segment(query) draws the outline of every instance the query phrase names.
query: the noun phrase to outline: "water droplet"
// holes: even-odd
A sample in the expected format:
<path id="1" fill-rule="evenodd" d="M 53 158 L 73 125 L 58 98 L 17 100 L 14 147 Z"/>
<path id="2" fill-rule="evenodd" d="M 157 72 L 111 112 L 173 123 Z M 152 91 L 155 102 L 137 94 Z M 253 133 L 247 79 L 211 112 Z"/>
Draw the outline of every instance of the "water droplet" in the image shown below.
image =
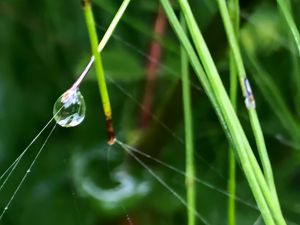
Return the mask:
<path id="1" fill-rule="evenodd" d="M 246 94 L 245 99 L 245 104 L 248 110 L 249 109 L 255 109 L 256 105 L 254 97 L 252 91 L 250 83 L 248 79 L 246 77 L 244 80 L 245 92 L 246 90 L 245 96 Z"/>
<path id="2" fill-rule="evenodd" d="M 6 212 L 8 209 L 7 205 L 4 209 Z"/>
<path id="3" fill-rule="evenodd" d="M 84 98 L 78 89 L 69 89 L 58 98 L 54 105 L 53 112 L 54 118 L 59 125 L 63 127 L 73 127 L 79 125 L 84 119 L 86 110 Z"/>
<path id="4" fill-rule="evenodd" d="M 248 110 L 249 109 L 255 109 L 256 107 L 255 99 L 254 98 L 252 94 L 251 96 L 249 96 L 245 97 L 245 104 Z"/>
<path id="5" fill-rule="evenodd" d="M 27 173 L 30 173 L 31 172 L 29 168 L 27 171 Z"/>

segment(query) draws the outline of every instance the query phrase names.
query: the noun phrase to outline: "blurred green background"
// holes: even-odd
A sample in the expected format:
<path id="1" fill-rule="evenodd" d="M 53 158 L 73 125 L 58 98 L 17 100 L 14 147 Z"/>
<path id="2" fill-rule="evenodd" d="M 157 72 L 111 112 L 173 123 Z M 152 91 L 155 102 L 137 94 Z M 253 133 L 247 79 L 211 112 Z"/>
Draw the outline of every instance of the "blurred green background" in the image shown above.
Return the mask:
<path id="1" fill-rule="evenodd" d="M 105 123 L 95 75 L 92 70 L 80 89 L 86 101 L 87 111 L 85 121 L 77 127 L 70 129 L 57 127 L 37 162 L 0 223 L 5 225 L 40 224 L 47 225 L 60 224 L 64 225 L 75 224 L 88 225 L 113 224 L 156 225 L 186 224 L 186 208 L 143 168 L 117 146 L 109 147 L 106 143 Z M 39 1 L 5 0 L 0 2 L 0 162 L 1 174 L 25 148 L 52 116 L 53 104 L 62 93 L 69 88 L 84 68 L 90 57 L 90 47 L 83 15 L 79 1 Z M 118 138 L 179 169 L 184 170 L 184 154 L 180 73 L 179 44 L 168 23 L 164 29 L 163 35 L 158 36 L 153 28 L 159 11 L 158 1 L 139 1 L 133 0 L 102 54 L 106 76 L 110 77 L 108 85 L 112 105 L 114 125 Z M 244 57 L 257 101 L 257 106 L 274 171 L 276 183 L 284 214 L 291 225 L 300 221 L 300 122 L 300 87 L 299 58 L 288 29 L 274 1 L 241 1 L 241 42 L 244 47 Z M 221 191 L 226 191 L 228 142 L 209 102 L 198 81 L 194 77 L 191 84 L 193 95 L 194 132 L 195 136 L 197 177 L 213 186 L 213 188 L 197 183 L 197 210 L 211 224 L 226 224 L 227 198 Z M 225 83 L 228 87 L 228 55 L 227 42 L 215 1 L 190 1 Z M 237 224 L 253 224 L 260 216 L 242 172 L 238 170 L 237 183 L 237 194 L 244 202 L 237 202 Z M 152 114 L 149 118 L 141 108 L 148 81 L 146 77 L 150 46 L 154 39 L 160 44 L 162 53 L 156 73 L 155 88 L 149 93 L 153 101 Z M 0 194 L 1 211 L 15 190 L 50 129 L 46 130 L 33 146 Z M 93 5 L 100 39 L 122 1 L 94 0 Z M 173 172 L 148 159 L 144 162 L 151 168 L 184 198 L 185 194 L 184 177 Z M 253 140 L 242 98 L 240 98 L 238 115 L 253 145 Z M 300 24 L 300 2 L 295 0 L 292 4 L 296 22 Z M 146 123 L 140 127 L 141 114 L 147 117 Z"/>

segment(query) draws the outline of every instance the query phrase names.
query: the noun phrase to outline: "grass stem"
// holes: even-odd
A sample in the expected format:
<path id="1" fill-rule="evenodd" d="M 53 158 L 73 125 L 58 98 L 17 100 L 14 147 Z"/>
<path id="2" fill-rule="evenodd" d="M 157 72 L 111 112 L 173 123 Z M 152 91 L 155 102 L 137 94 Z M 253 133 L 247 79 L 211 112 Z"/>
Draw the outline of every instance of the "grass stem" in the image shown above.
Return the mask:
<path id="1" fill-rule="evenodd" d="M 234 149 L 230 146 L 228 153 L 229 172 L 228 173 L 228 191 L 229 195 L 228 202 L 228 225 L 236 225 L 236 207 L 235 203 L 236 187 L 236 164 L 235 160 Z M 229 91 L 230 95 L 230 99 L 233 107 L 236 111 L 237 107 L 237 95 L 238 77 L 238 73 L 233 53 L 231 49 L 230 54 L 230 87 Z M 239 9 L 239 0 L 229 0 L 228 2 L 229 6 L 229 10 L 232 22 L 234 26 L 234 30 L 237 36 L 239 29 L 239 18 L 240 14 Z"/>
<path id="2" fill-rule="evenodd" d="M 160 0 L 163 6 L 170 22 L 182 44 L 183 44 L 187 52 L 192 65 L 198 77 L 201 81 L 208 97 L 209 97 L 226 132 L 225 132 L 235 149 L 238 155 L 250 187 L 254 195 L 266 224 L 275 224 L 275 222 L 279 224 L 286 224 L 279 207 L 273 203 L 272 196 L 261 170 L 238 119 L 223 85 L 215 65 L 205 42 L 193 15 L 189 3 L 185 0 L 179 0 L 180 7 L 184 15 L 192 39 L 207 75 L 203 75 L 203 69 L 198 68 L 199 64 L 193 49 L 182 29 L 173 9 L 168 0 Z"/>
<path id="3" fill-rule="evenodd" d="M 111 37 L 117 25 L 124 14 L 124 13 L 128 6 L 131 0 L 124 0 L 115 15 L 112 21 L 107 29 L 98 46 L 98 51 L 99 53 L 102 52 L 103 48 L 104 48 L 108 41 Z M 92 56 L 89 62 L 83 71 L 77 79 L 73 84 L 71 88 L 71 89 L 75 89 L 78 88 L 81 83 L 90 70 L 93 64 L 95 59 L 94 56 Z"/>
<path id="4" fill-rule="evenodd" d="M 107 89 L 104 73 L 101 57 L 99 53 L 98 52 L 98 39 L 95 24 L 94 18 L 91 6 L 91 1 L 89 0 L 84 0 L 82 1 L 84 13 L 89 34 L 92 52 L 95 59 L 94 63 L 97 77 L 98 85 L 102 102 L 105 118 L 108 137 L 108 144 L 112 145 L 115 141 L 115 136 L 112 121 L 112 115 L 111 106 Z"/>
<path id="5" fill-rule="evenodd" d="M 278 5 L 281 10 L 289 28 L 291 32 L 295 42 L 296 43 L 299 55 L 300 55 L 300 36 L 299 31 L 293 18 L 291 11 L 291 9 L 287 0 L 277 0 Z"/>
<path id="6" fill-rule="evenodd" d="M 236 32 L 234 31 L 234 27 L 230 19 L 229 11 L 226 4 L 226 0 L 218 0 L 219 10 L 220 10 L 224 25 L 227 36 L 235 61 L 238 72 L 239 78 L 240 78 L 241 88 L 245 97 L 245 102 L 250 96 L 255 106 L 255 102 L 251 88 L 248 80 L 247 80 L 245 68 L 237 39 Z M 262 130 L 257 114 L 255 107 L 248 107 L 247 106 L 251 125 L 254 135 L 257 147 L 265 176 L 269 187 L 272 193 L 274 200 L 279 208 L 279 201 L 277 195 L 272 169 L 269 157 L 267 151 Z"/>
<path id="7" fill-rule="evenodd" d="M 184 116 L 185 138 L 186 162 L 186 178 L 187 202 L 188 206 L 187 210 L 188 220 L 187 225 L 196 225 L 196 219 L 195 214 L 188 208 L 196 209 L 196 190 L 195 186 L 194 177 L 196 177 L 195 171 L 194 158 L 193 130 L 192 113 L 191 95 L 189 73 L 189 66 L 188 57 L 183 47 L 181 47 L 181 63 L 182 83 L 183 105 Z M 182 25 L 186 31 L 184 19 L 182 17 Z"/>

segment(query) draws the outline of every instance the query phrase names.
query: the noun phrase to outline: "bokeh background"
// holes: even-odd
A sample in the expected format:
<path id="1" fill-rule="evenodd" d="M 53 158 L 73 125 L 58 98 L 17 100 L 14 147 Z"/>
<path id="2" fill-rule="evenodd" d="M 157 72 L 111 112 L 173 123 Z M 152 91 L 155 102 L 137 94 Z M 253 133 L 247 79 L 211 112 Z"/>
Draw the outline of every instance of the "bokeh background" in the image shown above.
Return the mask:
<path id="1" fill-rule="evenodd" d="M 109 147 L 106 143 L 105 123 L 95 75 L 93 70 L 79 88 L 85 99 L 87 109 L 85 121 L 76 128 L 56 128 L 45 148 L 0 223 L 7 225 L 50 225 L 57 224 L 68 225 L 75 224 L 88 225 L 113 224 L 156 225 L 186 224 L 186 209 L 178 200 L 118 146 Z M 1 0 L 0 5 L 0 160 L 1 174 L 26 147 L 52 116 L 53 104 L 62 93 L 69 88 L 84 68 L 90 57 L 90 47 L 80 1 L 43 1 Z M 158 1 L 139 1 L 133 0 L 104 50 L 102 56 L 112 105 L 114 126 L 119 139 L 179 169 L 184 170 L 184 140 L 181 95 L 179 44 L 159 7 Z M 300 105 L 299 58 L 288 29 L 274 0 L 260 1 L 241 1 L 241 36 L 247 68 L 257 101 L 257 106 L 273 167 L 283 212 L 290 224 L 297 224 L 300 220 L 300 153 Z M 226 191 L 227 183 L 228 143 L 215 114 L 197 79 L 191 73 L 192 79 L 191 83 L 193 98 L 194 132 L 195 136 L 197 177 L 214 187 L 197 184 L 197 210 L 212 224 L 226 224 L 227 196 L 219 192 Z M 214 0 L 189 1 L 224 80 L 224 84 L 228 87 L 228 48 L 221 19 Z M 254 224 L 260 216 L 242 172 L 237 170 L 237 194 L 242 200 L 237 202 L 237 224 Z M 2 211 L 49 132 L 51 125 L 32 146 L 7 184 L 0 192 L 0 205 Z M 94 0 L 93 5 L 100 39 L 122 1 Z M 144 159 L 146 164 L 185 199 L 184 177 L 148 159 Z M 253 138 L 241 96 L 238 114 L 253 145 Z M 291 1 L 296 23 L 300 23 L 299 13 L 300 1 Z M 150 99 L 151 104 L 145 105 L 145 96 Z M 154 44 L 156 49 L 155 54 L 150 50 Z"/>

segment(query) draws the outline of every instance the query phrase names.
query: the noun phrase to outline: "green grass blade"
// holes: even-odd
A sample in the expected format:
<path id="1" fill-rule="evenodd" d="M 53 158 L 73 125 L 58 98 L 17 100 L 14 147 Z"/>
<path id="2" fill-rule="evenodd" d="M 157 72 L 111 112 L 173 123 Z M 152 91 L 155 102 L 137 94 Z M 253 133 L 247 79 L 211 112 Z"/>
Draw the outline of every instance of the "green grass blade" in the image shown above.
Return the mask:
<path id="1" fill-rule="evenodd" d="M 225 128 L 226 134 L 233 144 L 240 158 L 241 164 L 243 168 L 253 193 L 260 209 L 263 217 L 266 222 L 266 224 L 271 225 L 275 224 L 271 213 L 269 209 L 263 194 L 260 186 L 259 186 L 254 173 L 251 166 L 246 152 L 242 151 L 245 148 L 250 148 L 249 144 L 245 146 L 247 142 L 245 135 L 238 122 L 234 124 L 226 122 L 225 124 L 225 119 L 233 122 L 238 120 L 223 86 L 219 89 L 218 87 L 214 93 L 208 81 L 207 77 L 204 76 L 203 71 L 201 64 L 198 64 L 198 60 L 195 55 L 194 50 L 189 42 L 181 27 L 179 22 L 168 0 L 161 0 L 161 3 L 172 26 L 178 37 L 186 50 L 192 65 L 198 77 L 201 81 L 207 94 L 211 100 L 219 118 L 223 127 Z M 222 100 L 216 98 L 216 92 L 219 94 L 218 90 L 224 93 L 225 92 L 224 99 L 221 97 Z M 230 110 L 231 117 L 228 116 L 227 110 Z M 228 109 L 224 108 L 224 104 L 229 105 Z M 231 131 L 237 129 L 235 132 Z M 197 25 L 195 29 L 198 29 Z M 240 138 L 240 134 L 243 138 Z M 217 96 L 220 98 L 221 95 Z M 265 188 L 267 186 L 265 183 Z"/>
<path id="2" fill-rule="evenodd" d="M 277 0 L 277 2 L 281 10 L 289 28 L 293 36 L 295 43 L 296 43 L 299 54 L 300 56 L 300 36 L 299 31 L 294 20 L 290 9 L 289 4 L 287 1 L 288 0 Z"/>
<path id="3" fill-rule="evenodd" d="M 138 32 L 145 37 L 149 38 L 149 40 L 153 40 L 154 39 L 156 41 L 167 50 L 176 54 L 179 56 L 177 46 L 172 42 L 167 39 L 163 38 L 159 38 L 155 35 L 153 33 L 151 29 L 149 29 L 147 22 L 143 20 L 139 20 L 139 18 L 130 14 L 128 15 L 123 15 L 122 18 L 122 22 L 127 25 L 131 27 L 133 29 Z M 95 4 L 105 11 L 110 14 L 115 15 L 115 9 L 114 4 L 113 2 L 109 0 L 104 0 L 106 1 L 95 1 Z"/>
<path id="4" fill-rule="evenodd" d="M 236 183 L 236 165 L 234 151 L 232 147 L 229 148 L 228 156 L 229 160 L 228 159 L 229 166 L 229 170 L 228 187 L 227 187 L 229 195 L 228 202 L 228 225 L 235 225 L 236 223 L 236 207 L 235 203 Z"/>
<path id="5" fill-rule="evenodd" d="M 127 8 L 131 0 L 123 0 L 123 1 L 120 7 L 114 16 L 113 20 L 112 21 L 104 35 L 101 41 L 101 42 L 98 47 L 98 51 L 100 52 L 106 44 L 112 35 L 117 25 L 123 16 L 125 11 Z"/>
<path id="6" fill-rule="evenodd" d="M 292 84 L 290 84 L 294 87 L 295 91 L 295 97 L 293 98 L 294 102 L 294 107 L 295 107 L 298 118 L 300 117 L 300 106 L 299 102 L 300 96 L 300 75 L 299 77 L 300 71 L 300 67 L 299 63 L 300 63 L 299 59 L 299 55 L 292 52 L 291 54 L 292 70 Z M 295 44 L 293 38 L 292 40 L 292 36 L 290 42 L 291 49 L 293 49 L 295 48 Z"/>
<path id="7" fill-rule="evenodd" d="M 265 176 L 269 187 L 272 193 L 274 200 L 278 206 L 276 207 L 280 207 L 276 189 L 270 160 L 267 151 L 265 143 L 263 134 L 259 120 L 254 105 L 254 107 L 248 107 L 247 106 L 251 125 L 254 135 L 257 147 Z M 249 90 L 245 83 L 246 77 L 246 73 L 244 65 L 236 35 L 235 36 L 234 28 L 231 21 L 230 22 L 230 17 L 228 9 L 225 0 L 218 0 L 219 7 L 222 17 L 224 25 L 229 42 L 235 61 L 238 70 L 238 74 L 240 78 L 241 86 L 245 99 L 249 98 L 250 96 L 255 106 L 255 101 L 252 93 L 249 93 Z"/>
<path id="8" fill-rule="evenodd" d="M 244 132 L 234 111 L 216 68 L 202 35 L 190 9 L 188 2 L 185 0 L 180 0 L 179 3 L 186 20 L 193 41 L 207 74 L 207 77 L 211 86 L 214 91 L 214 95 L 216 98 L 217 105 L 220 107 L 221 113 L 226 122 L 226 129 L 228 128 L 232 143 L 238 154 L 244 171 L 248 180 L 248 182 L 257 201 L 258 205 L 267 224 L 274 224 L 273 217 L 280 224 L 285 224 L 285 222 L 280 209 L 277 205 L 273 203 L 272 196 L 258 164 L 252 151 Z M 161 0 L 162 3 L 167 4 L 164 0 Z M 169 8 L 173 9 L 169 4 Z M 220 117 L 220 113 L 218 113 L 219 119 Z"/>
<path id="9" fill-rule="evenodd" d="M 98 46 L 98 52 L 101 53 L 103 49 L 112 35 L 116 27 L 120 20 L 123 16 L 126 9 L 129 4 L 130 0 L 124 0 L 114 17 L 112 21 L 107 29 L 100 42 Z M 92 56 L 89 62 L 81 74 L 71 88 L 78 88 L 82 81 L 86 76 L 90 70 L 94 62 L 95 57 L 93 56 Z"/>
<path id="10" fill-rule="evenodd" d="M 91 4 L 90 0 L 83 0 L 83 8 L 85 16 L 87 28 L 88 28 L 92 52 L 95 59 L 94 63 L 97 77 L 98 84 L 102 102 L 106 123 L 108 136 L 108 144 L 112 144 L 115 142 L 115 138 L 112 121 L 112 115 L 111 106 L 107 89 L 104 73 L 101 57 L 99 53 L 98 52 L 98 40 L 93 13 L 91 8 Z"/>
<path id="11" fill-rule="evenodd" d="M 196 189 L 194 179 L 196 177 L 194 161 L 194 140 L 193 129 L 192 112 L 191 95 L 189 73 L 189 66 L 188 57 L 183 47 L 181 47 L 181 62 L 182 84 L 183 106 L 184 115 L 185 139 L 186 161 L 186 180 L 187 200 L 188 208 L 196 209 Z M 188 220 L 187 223 L 189 225 L 196 225 L 196 219 L 195 215 L 192 210 L 187 209 Z M 183 26 L 185 27 L 184 19 L 182 21 Z"/>
<path id="12" fill-rule="evenodd" d="M 247 56 L 249 67 L 248 65 L 249 69 L 253 74 L 257 74 L 254 78 L 259 88 L 262 93 L 282 125 L 295 143 L 299 139 L 300 127 L 298 122 L 292 113 L 289 109 L 284 98 L 280 93 L 280 91 L 274 82 L 267 73 L 257 59 L 255 55 L 250 53 L 249 51 L 245 50 L 245 55 Z"/>
<path id="13" fill-rule="evenodd" d="M 228 225 L 236 225 L 236 207 L 235 203 L 236 185 L 236 164 L 235 160 L 234 149 L 230 146 L 228 153 L 229 172 L 228 173 L 228 187 L 227 187 L 229 195 L 228 202 Z M 238 76 L 237 69 L 234 58 L 234 55 L 231 49 L 230 56 L 230 91 L 229 89 L 230 95 L 230 99 L 235 110 L 237 109 L 237 96 Z M 229 6 L 231 19 L 234 26 L 234 30 L 237 35 L 239 28 L 239 0 L 229 0 L 228 2 Z"/>

